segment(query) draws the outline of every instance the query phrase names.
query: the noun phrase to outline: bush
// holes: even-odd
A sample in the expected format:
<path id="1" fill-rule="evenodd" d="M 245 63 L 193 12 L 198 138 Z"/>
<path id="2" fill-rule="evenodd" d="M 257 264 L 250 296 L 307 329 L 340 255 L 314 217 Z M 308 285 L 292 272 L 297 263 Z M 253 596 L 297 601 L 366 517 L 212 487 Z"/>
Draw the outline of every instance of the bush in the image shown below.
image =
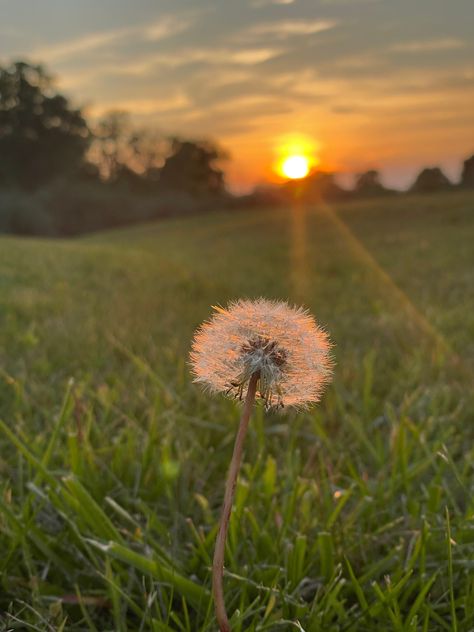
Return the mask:
<path id="1" fill-rule="evenodd" d="M 194 214 L 225 203 L 224 199 L 204 195 L 198 199 L 186 192 L 160 191 L 139 194 L 130 190 L 123 186 L 93 182 L 58 180 L 34 193 L 15 191 L 0 192 L 0 233 L 11 233 L 25 235 L 52 236 L 71 236 L 143 222 L 151 221 L 163 217 Z"/>
<path id="2" fill-rule="evenodd" d="M 12 190 L 10 191 L 0 191 L 0 233 L 27 235 L 36 235 L 49 236 L 57 234 L 57 230 L 52 217 L 48 213 L 43 206 L 40 200 L 36 196 L 27 194 L 19 191 Z"/>

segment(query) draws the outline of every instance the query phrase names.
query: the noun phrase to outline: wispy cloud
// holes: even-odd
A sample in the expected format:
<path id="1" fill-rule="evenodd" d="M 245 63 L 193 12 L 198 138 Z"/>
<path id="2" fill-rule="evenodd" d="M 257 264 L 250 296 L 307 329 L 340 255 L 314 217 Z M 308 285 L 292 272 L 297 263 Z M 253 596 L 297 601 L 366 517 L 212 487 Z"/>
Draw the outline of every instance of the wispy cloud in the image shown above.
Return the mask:
<path id="1" fill-rule="evenodd" d="M 245 65 L 253 65 L 267 61 L 279 55 L 283 51 L 280 49 L 263 48 L 259 49 L 245 49 L 238 51 L 227 51 L 227 54 L 224 54 L 222 58 L 229 61 Z"/>
<path id="2" fill-rule="evenodd" d="M 108 102 L 103 102 L 99 105 L 88 108 L 89 114 L 95 117 L 99 117 L 111 110 L 120 110 L 130 112 L 139 115 L 159 114 L 167 112 L 175 112 L 190 107 L 190 100 L 183 94 L 177 94 L 177 95 L 165 98 L 134 99 L 116 100 Z"/>
<path id="3" fill-rule="evenodd" d="M 337 23 L 335 20 L 280 20 L 276 21 L 258 24 L 248 29 L 248 34 L 259 35 L 269 35 L 277 37 L 286 37 L 300 35 L 309 35 L 329 30 L 335 27 Z"/>
<path id="4" fill-rule="evenodd" d="M 176 51 L 144 54 L 141 58 L 133 58 L 120 64 L 112 63 L 99 64 L 89 72 L 97 74 L 107 74 L 137 76 L 141 76 L 164 69 L 180 68 L 197 64 L 208 66 L 227 66 L 229 77 L 233 76 L 231 66 L 254 66 L 274 58 L 284 51 L 280 48 L 195 48 Z"/>
<path id="5" fill-rule="evenodd" d="M 262 8 L 271 5 L 288 5 L 293 4 L 297 1 L 295 0 L 254 0 L 251 4 L 252 7 L 257 8 Z"/>
<path id="6" fill-rule="evenodd" d="M 130 28 L 123 28 L 113 31 L 101 32 L 88 34 L 82 37 L 54 44 L 47 45 L 36 49 L 31 52 L 33 56 L 43 61 L 50 63 L 54 63 L 64 59 L 76 56 L 82 53 L 97 50 L 117 41 L 130 33 Z"/>
<path id="7" fill-rule="evenodd" d="M 49 63 L 54 63 L 78 56 L 84 53 L 91 53 L 112 45 L 116 45 L 123 40 L 136 39 L 143 39 L 154 42 L 165 39 L 186 31 L 192 24 L 191 16 L 164 16 L 163 18 L 148 25 L 119 28 L 114 30 L 93 33 L 77 38 L 36 48 L 31 54 L 35 57 Z"/>
<path id="8" fill-rule="evenodd" d="M 165 39 L 186 31 L 193 23 L 193 18 L 189 15 L 185 16 L 166 16 L 160 20 L 152 24 L 144 29 L 144 34 L 147 39 L 154 41 Z"/>

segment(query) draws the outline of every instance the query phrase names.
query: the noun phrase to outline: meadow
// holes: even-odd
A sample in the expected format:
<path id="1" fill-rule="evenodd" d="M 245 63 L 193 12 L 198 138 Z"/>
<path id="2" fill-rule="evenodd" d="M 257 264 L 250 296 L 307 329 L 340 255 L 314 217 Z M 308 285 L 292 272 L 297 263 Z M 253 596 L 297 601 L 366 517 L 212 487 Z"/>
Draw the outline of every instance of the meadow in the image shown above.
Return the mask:
<path id="1" fill-rule="evenodd" d="M 211 397 L 190 381 L 188 355 L 194 329 L 211 314 L 211 306 L 241 297 L 279 298 L 307 306 L 332 336 L 336 364 L 334 380 L 318 406 L 307 411 L 264 414 L 259 406 L 251 423 L 230 529 L 225 576 L 226 603 L 235 631 L 463 631 L 474 630 L 474 392 L 474 194 L 461 192 L 434 196 L 405 196 L 335 205 L 211 213 L 68 240 L 0 238 L 0 630 L 210 632 L 216 630 L 210 598 L 210 567 L 226 471 L 239 418 L 239 404 L 219 396 Z"/>

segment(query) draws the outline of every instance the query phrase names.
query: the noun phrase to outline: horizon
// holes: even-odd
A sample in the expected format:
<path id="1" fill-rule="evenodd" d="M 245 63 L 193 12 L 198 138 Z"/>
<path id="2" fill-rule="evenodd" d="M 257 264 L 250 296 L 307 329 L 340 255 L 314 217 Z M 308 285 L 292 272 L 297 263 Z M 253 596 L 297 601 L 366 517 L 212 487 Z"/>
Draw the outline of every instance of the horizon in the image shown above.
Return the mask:
<path id="1" fill-rule="evenodd" d="M 386 185 L 400 190 L 410 185 L 422 167 L 440 166 L 452 181 L 458 181 L 462 163 L 473 151 L 474 123 L 472 108 L 474 89 L 473 45 L 470 25 L 474 16 L 474 5 L 464 0 L 450 7 L 440 1 L 398 2 L 395 6 L 384 0 L 250 0 L 237 4 L 185 0 L 179 3 L 166 0 L 156 7 L 144 0 L 133 4 L 108 0 L 95 7 L 91 0 L 84 0 L 79 7 L 71 1 L 45 0 L 40 6 L 5 1 L 0 4 L 0 59 L 7 62 L 20 58 L 43 64 L 56 80 L 56 86 L 93 120 L 110 109 L 128 110 L 136 124 L 157 128 L 162 134 L 214 139 L 232 155 L 226 166 L 229 187 L 241 193 L 257 185 L 281 181 L 275 166 L 282 147 L 292 137 L 310 145 L 319 170 L 337 172 L 342 183 L 349 183 L 353 175 L 376 167 Z"/>

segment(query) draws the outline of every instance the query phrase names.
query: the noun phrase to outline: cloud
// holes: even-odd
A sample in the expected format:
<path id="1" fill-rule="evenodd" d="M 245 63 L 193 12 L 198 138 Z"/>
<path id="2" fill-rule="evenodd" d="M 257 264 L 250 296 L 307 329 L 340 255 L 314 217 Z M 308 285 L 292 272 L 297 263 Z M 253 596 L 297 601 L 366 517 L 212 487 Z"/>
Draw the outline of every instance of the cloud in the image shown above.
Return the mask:
<path id="1" fill-rule="evenodd" d="M 174 16 L 165 16 L 159 20 L 144 26 L 125 27 L 114 30 L 93 33 L 77 38 L 66 41 L 48 45 L 33 50 L 32 55 L 49 63 L 56 63 L 86 53 L 91 53 L 112 45 L 118 46 L 123 40 L 139 40 L 143 38 L 151 42 L 166 39 L 183 32 L 190 28 L 192 21 L 190 15 L 178 17 Z"/>
<path id="2" fill-rule="evenodd" d="M 223 59 L 225 59 L 240 64 L 247 65 L 253 65 L 267 61 L 277 56 L 282 52 L 281 49 L 261 48 L 263 49 L 246 49 L 239 51 L 228 51 L 226 55 L 223 55 Z"/>
<path id="3" fill-rule="evenodd" d="M 130 28 L 125 28 L 112 31 L 88 34 L 82 37 L 59 43 L 49 45 L 33 50 L 32 55 L 41 60 L 50 63 L 58 62 L 66 58 L 73 57 L 82 53 L 97 50 L 118 40 L 130 33 Z"/>
<path id="4" fill-rule="evenodd" d="M 111 110 L 117 110 L 131 112 L 139 116 L 143 115 L 158 114 L 169 112 L 174 112 L 188 108 L 191 105 L 189 99 L 183 94 L 178 94 L 172 97 L 160 98 L 134 99 L 116 100 L 109 102 L 104 101 L 99 105 L 88 108 L 89 114 L 94 117 L 99 117 Z"/>
<path id="5" fill-rule="evenodd" d="M 288 5 L 293 4 L 297 1 L 295 0 L 254 0 L 251 4 L 252 7 L 257 8 L 261 8 L 266 7 L 272 5 Z"/>
<path id="6" fill-rule="evenodd" d="M 267 115 L 270 113 L 277 113 L 278 110 L 283 111 L 287 111 L 287 106 L 283 104 L 281 99 L 272 98 L 271 96 L 249 95 L 243 95 L 234 99 L 217 104 L 213 109 L 220 112 L 233 112 L 241 118 L 245 118 L 249 112 L 256 113 L 263 113 Z"/>
<path id="7" fill-rule="evenodd" d="M 183 32 L 187 30 L 193 24 L 193 19 L 189 16 L 182 16 L 178 17 L 174 16 L 165 16 L 165 17 L 144 29 L 144 34 L 147 39 L 154 41 L 165 39 Z"/>
<path id="8" fill-rule="evenodd" d="M 329 30 L 335 27 L 337 22 L 333 20 L 282 20 L 278 21 L 270 22 L 255 25 L 246 31 L 250 34 L 259 36 L 268 35 L 282 38 L 297 35 L 309 35 Z"/>
<path id="9" fill-rule="evenodd" d="M 112 76 L 142 77 L 173 69 L 183 69 L 190 66 L 200 65 L 204 68 L 222 66 L 226 68 L 226 75 L 230 81 L 235 76 L 235 72 L 240 72 L 238 66 L 252 67 L 274 58 L 283 52 L 282 49 L 266 48 L 244 48 L 240 50 L 235 48 L 190 48 L 177 51 L 144 54 L 140 57 L 136 56 L 118 63 L 114 61 L 101 62 L 84 71 L 76 71 L 71 79 L 67 81 L 67 85 L 73 85 L 76 80 L 81 83 L 85 80 L 107 75 Z M 66 85 L 62 79 L 62 85 Z"/>

